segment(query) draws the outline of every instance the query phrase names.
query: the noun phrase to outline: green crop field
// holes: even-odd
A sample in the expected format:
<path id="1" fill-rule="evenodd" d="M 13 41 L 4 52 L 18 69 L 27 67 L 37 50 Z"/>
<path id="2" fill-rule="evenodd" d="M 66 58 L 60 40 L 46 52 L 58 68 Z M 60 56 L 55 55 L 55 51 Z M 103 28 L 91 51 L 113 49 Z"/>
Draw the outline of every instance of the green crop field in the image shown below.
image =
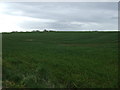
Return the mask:
<path id="1" fill-rule="evenodd" d="M 118 87 L 118 36 L 118 32 L 29 32 L 21 33 L 15 32 L 13 33 L 3 33 L 2 36 L 2 45 L 3 53 L 2 51 L 3 56 L 2 63 L 3 61 L 2 67 L 3 65 L 3 87 L 29 88 L 114 88 Z"/>

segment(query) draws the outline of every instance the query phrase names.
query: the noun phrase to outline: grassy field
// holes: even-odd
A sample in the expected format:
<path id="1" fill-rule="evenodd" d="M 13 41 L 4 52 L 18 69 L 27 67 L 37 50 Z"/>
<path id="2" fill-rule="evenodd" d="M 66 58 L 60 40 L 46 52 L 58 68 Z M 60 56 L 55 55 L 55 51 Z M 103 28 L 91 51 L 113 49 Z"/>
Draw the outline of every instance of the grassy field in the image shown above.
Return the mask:
<path id="1" fill-rule="evenodd" d="M 3 87 L 14 87 L 23 88 L 21 87 L 27 88 L 25 87 L 36 88 L 114 88 L 118 87 L 118 53 L 118 33 L 116 32 L 31 32 L 32 33 L 28 32 L 24 33 L 6 33 L 2 34 L 3 40 L 3 44 L 2 42 L 3 48 Z"/>

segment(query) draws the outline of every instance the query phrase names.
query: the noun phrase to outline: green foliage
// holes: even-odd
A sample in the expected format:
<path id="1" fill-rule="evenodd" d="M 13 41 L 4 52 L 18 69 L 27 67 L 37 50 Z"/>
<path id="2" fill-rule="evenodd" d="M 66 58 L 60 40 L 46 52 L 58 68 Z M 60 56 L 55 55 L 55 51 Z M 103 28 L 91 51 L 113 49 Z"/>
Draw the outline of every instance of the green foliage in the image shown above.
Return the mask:
<path id="1" fill-rule="evenodd" d="M 29 33 L 30 32 L 22 33 L 14 33 L 16 32 L 8 34 L 5 33 L 2 35 L 3 39 L 3 87 L 16 87 L 20 88 L 22 87 L 27 88 L 25 87 L 34 88 L 115 88 L 119 86 L 117 86 L 118 80 L 118 45 L 118 33 L 116 32 L 63 32 L 59 32 L 37 33 L 33 32 Z"/>

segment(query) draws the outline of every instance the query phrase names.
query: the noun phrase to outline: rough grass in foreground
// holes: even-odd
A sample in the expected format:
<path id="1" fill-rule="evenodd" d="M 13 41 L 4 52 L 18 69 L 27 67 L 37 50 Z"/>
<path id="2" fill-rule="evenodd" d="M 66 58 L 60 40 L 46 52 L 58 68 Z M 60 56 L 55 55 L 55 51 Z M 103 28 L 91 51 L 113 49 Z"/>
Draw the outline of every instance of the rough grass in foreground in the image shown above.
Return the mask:
<path id="1" fill-rule="evenodd" d="M 118 45 L 118 39 L 117 32 L 45 32 L 41 33 L 39 32 L 23 33 L 19 33 L 15 32 L 17 33 L 4 33 L 3 36 L 3 87 L 8 87 L 25 88 L 29 87 L 30 88 L 115 88 L 119 86 L 117 86 L 118 80 Z"/>

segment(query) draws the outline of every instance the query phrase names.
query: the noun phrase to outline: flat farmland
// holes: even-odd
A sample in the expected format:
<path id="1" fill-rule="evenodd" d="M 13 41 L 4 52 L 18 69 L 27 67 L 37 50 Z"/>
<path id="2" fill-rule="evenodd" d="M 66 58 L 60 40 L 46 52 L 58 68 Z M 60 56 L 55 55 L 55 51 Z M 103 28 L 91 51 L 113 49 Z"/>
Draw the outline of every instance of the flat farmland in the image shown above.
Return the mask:
<path id="1" fill-rule="evenodd" d="M 16 32 L 12 33 L 3 33 L 2 36 L 2 59 L 3 65 L 2 63 L 3 69 L 3 87 L 30 88 L 114 88 L 118 87 L 118 36 L 118 32 L 23 32 L 25 33 L 19 32 Z"/>

